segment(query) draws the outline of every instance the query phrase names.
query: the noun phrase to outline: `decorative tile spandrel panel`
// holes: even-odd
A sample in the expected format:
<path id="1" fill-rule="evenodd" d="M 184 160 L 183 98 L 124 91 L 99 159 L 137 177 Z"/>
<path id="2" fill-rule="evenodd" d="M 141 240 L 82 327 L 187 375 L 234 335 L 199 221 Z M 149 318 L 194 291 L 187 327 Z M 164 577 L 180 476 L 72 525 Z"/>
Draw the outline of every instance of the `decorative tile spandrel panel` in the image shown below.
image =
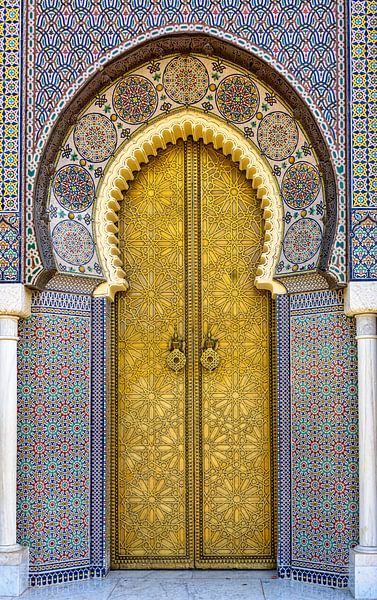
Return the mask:
<path id="1" fill-rule="evenodd" d="M 90 354 L 91 333 L 90 298 L 49 292 L 35 295 L 32 317 L 20 322 L 19 360 L 18 460 L 18 541 L 30 547 L 30 574 L 70 570 L 90 564 L 90 532 L 89 528 L 91 475 L 90 468 Z"/>
<path id="2" fill-rule="evenodd" d="M 125 75 L 99 93 L 79 116 L 75 125 L 71 127 L 56 159 L 54 174 L 51 178 L 49 201 L 50 229 L 57 267 L 60 272 L 103 277 L 94 243 L 93 228 L 95 199 L 101 184 L 101 179 L 112 158 L 143 126 L 168 114 L 189 106 L 202 113 L 215 115 L 240 130 L 243 136 L 258 148 L 268 163 L 280 189 L 284 208 L 284 241 L 277 272 L 279 276 L 304 272 L 313 272 L 317 268 L 323 239 L 326 212 L 323 180 L 319 162 L 302 126 L 279 96 L 250 73 L 218 58 L 210 58 L 194 54 L 187 56 L 175 55 L 151 62 Z"/>

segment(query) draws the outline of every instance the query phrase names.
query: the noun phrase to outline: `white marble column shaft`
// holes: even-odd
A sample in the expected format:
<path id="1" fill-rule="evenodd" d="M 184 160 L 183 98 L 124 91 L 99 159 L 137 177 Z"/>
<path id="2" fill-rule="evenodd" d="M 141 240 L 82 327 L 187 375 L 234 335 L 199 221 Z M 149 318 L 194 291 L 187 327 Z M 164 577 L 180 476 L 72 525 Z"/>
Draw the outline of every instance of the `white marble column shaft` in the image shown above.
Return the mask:
<path id="1" fill-rule="evenodd" d="M 356 317 L 356 335 L 358 350 L 358 392 L 359 414 L 359 544 L 350 550 L 349 586 L 354 597 L 359 600 L 377 598 L 377 282 L 350 282 L 345 295 L 345 314 Z"/>
<path id="2" fill-rule="evenodd" d="M 359 408 L 359 541 L 357 551 L 377 553 L 377 547 L 377 327 L 377 318 L 375 314 L 357 314 L 356 319 L 358 354 L 358 386 Z"/>
<path id="3" fill-rule="evenodd" d="M 16 541 L 17 531 L 16 514 L 17 438 L 17 355 L 18 323 L 19 317 L 27 317 L 31 311 L 31 292 L 21 284 L 0 284 L 0 596 L 19 596 L 28 587 L 28 575 L 29 557 L 28 548 L 18 545 Z"/>
<path id="4" fill-rule="evenodd" d="M 1 376 L 0 383 L 0 455 L 1 459 L 0 468 L 0 551 L 10 550 L 16 547 L 16 483 L 17 461 L 17 342 L 18 318 L 13 316 L 0 316 L 0 372 Z"/>

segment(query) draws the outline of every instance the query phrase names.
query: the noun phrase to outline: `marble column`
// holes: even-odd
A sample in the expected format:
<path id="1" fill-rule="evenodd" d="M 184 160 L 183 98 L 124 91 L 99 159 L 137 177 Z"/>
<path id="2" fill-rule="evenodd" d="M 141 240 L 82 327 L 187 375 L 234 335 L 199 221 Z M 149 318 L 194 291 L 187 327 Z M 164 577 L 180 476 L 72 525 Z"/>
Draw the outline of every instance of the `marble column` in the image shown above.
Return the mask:
<path id="1" fill-rule="evenodd" d="M 18 318 L 30 315 L 30 292 L 22 284 L 0 284 L 0 437 L 0 596 L 18 596 L 28 587 L 28 569 L 29 563 L 28 548 L 20 546 L 16 540 L 16 486 L 17 464 L 17 358 Z"/>
<path id="2" fill-rule="evenodd" d="M 350 551 L 350 589 L 356 599 L 370 599 L 377 598 L 377 282 L 350 282 L 346 293 L 345 306 L 346 314 L 356 317 L 356 336 L 358 348 L 358 395 L 359 417 L 359 544 Z"/>

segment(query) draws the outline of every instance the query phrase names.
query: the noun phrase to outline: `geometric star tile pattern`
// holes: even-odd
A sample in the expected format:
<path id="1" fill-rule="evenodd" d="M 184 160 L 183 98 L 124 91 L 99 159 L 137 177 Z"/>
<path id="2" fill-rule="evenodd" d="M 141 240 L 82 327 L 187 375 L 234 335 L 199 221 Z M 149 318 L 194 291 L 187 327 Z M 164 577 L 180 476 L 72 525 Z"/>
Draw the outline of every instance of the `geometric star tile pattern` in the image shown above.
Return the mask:
<path id="1" fill-rule="evenodd" d="M 294 296 L 279 303 L 286 305 L 285 314 L 280 307 L 279 328 L 283 318 L 290 321 L 290 332 L 280 349 L 279 361 L 281 370 L 280 386 L 291 386 L 291 406 L 279 405 L 279 411 L 290 413 L 290 421 L 281 433 L 280 443 L 281 452 L 290 463 L 282 465 L 284 473 L 281 484 L 287 495 L 281 502 L 282 511 L 287 511 L 287 518 L 282 517 L 281 524 L 282 530 L 281 571 L 290 573 L 295 579 L 347 586 L 349 548 L 357 544 L 358 534 L 358 438 L 357 395 L 357 351 L 353 320 L 344 315 L 342 293 L 326 291 Z M 284 378 L 283 365 L 290 363 L 290 381 Z M 291 450 L 285 450 L 283 445 L 289 437 L 290 428 Z"/>
<path id="2" fill-rule="evenodd" d="M 18 391 L 19 404 L 18 431 L 18 541 L 30 547 L 30 574 L 51 570 L 72 569 L 90 564 L 90 531 L 89 527 L 91 475 L 90 468 L 90 408 L 91 332 L 90 296 L 85 305 L 80 307 L 73 296 L 69 301 L 76 306 L 63 310 L 59 307 L 65 294 L 51 293 L 52 305 L 46 306 L 35 296 L 32 316 L 20 322 L 20 337 L 18 355 L 20 377 Z"/>
<path id="3" fill-rule="evenodd" d="M 351 279 L 361 279 L 368 280 L 377 278 L 377 225 L 376 221 L 377 203 L 377 64 L 376 60 L 377 26 L 377 4 L 373 2 L 352 0 L 350 4 L 351 20 L 351 74 L 352 174 L 351 229 L 350 247 L 351 251 Z"/>

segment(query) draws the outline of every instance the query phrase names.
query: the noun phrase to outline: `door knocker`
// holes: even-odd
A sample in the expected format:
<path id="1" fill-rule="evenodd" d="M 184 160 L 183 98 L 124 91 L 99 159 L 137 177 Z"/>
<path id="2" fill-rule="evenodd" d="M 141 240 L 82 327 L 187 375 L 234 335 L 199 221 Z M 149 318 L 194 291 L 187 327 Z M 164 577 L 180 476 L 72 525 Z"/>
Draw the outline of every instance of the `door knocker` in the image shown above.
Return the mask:
<path id="1" fill-rule="evenodd" d="M 201 357 L 201 363 L 203 367 L 210 371 L 214 370 L 218 367 L 220 360 L 219 354 L 217 353 L 218 341 L 217 339 L 213 338 L 210 332 L 208 332 L 204 340 L 203 345 L 203 351 Z"/>
<path id="2" fill-rule="evenodd" d="M 175 327 L 173 336 L 170 340 L 169 348 L 170 352 L 167 358 L 167 364 L 173 371 L 177 372 L 184 368 L 186 363 L 186 357 L 184 351 L 184 341 L 182 337 L 178 336 L 177 329 Z"/>

